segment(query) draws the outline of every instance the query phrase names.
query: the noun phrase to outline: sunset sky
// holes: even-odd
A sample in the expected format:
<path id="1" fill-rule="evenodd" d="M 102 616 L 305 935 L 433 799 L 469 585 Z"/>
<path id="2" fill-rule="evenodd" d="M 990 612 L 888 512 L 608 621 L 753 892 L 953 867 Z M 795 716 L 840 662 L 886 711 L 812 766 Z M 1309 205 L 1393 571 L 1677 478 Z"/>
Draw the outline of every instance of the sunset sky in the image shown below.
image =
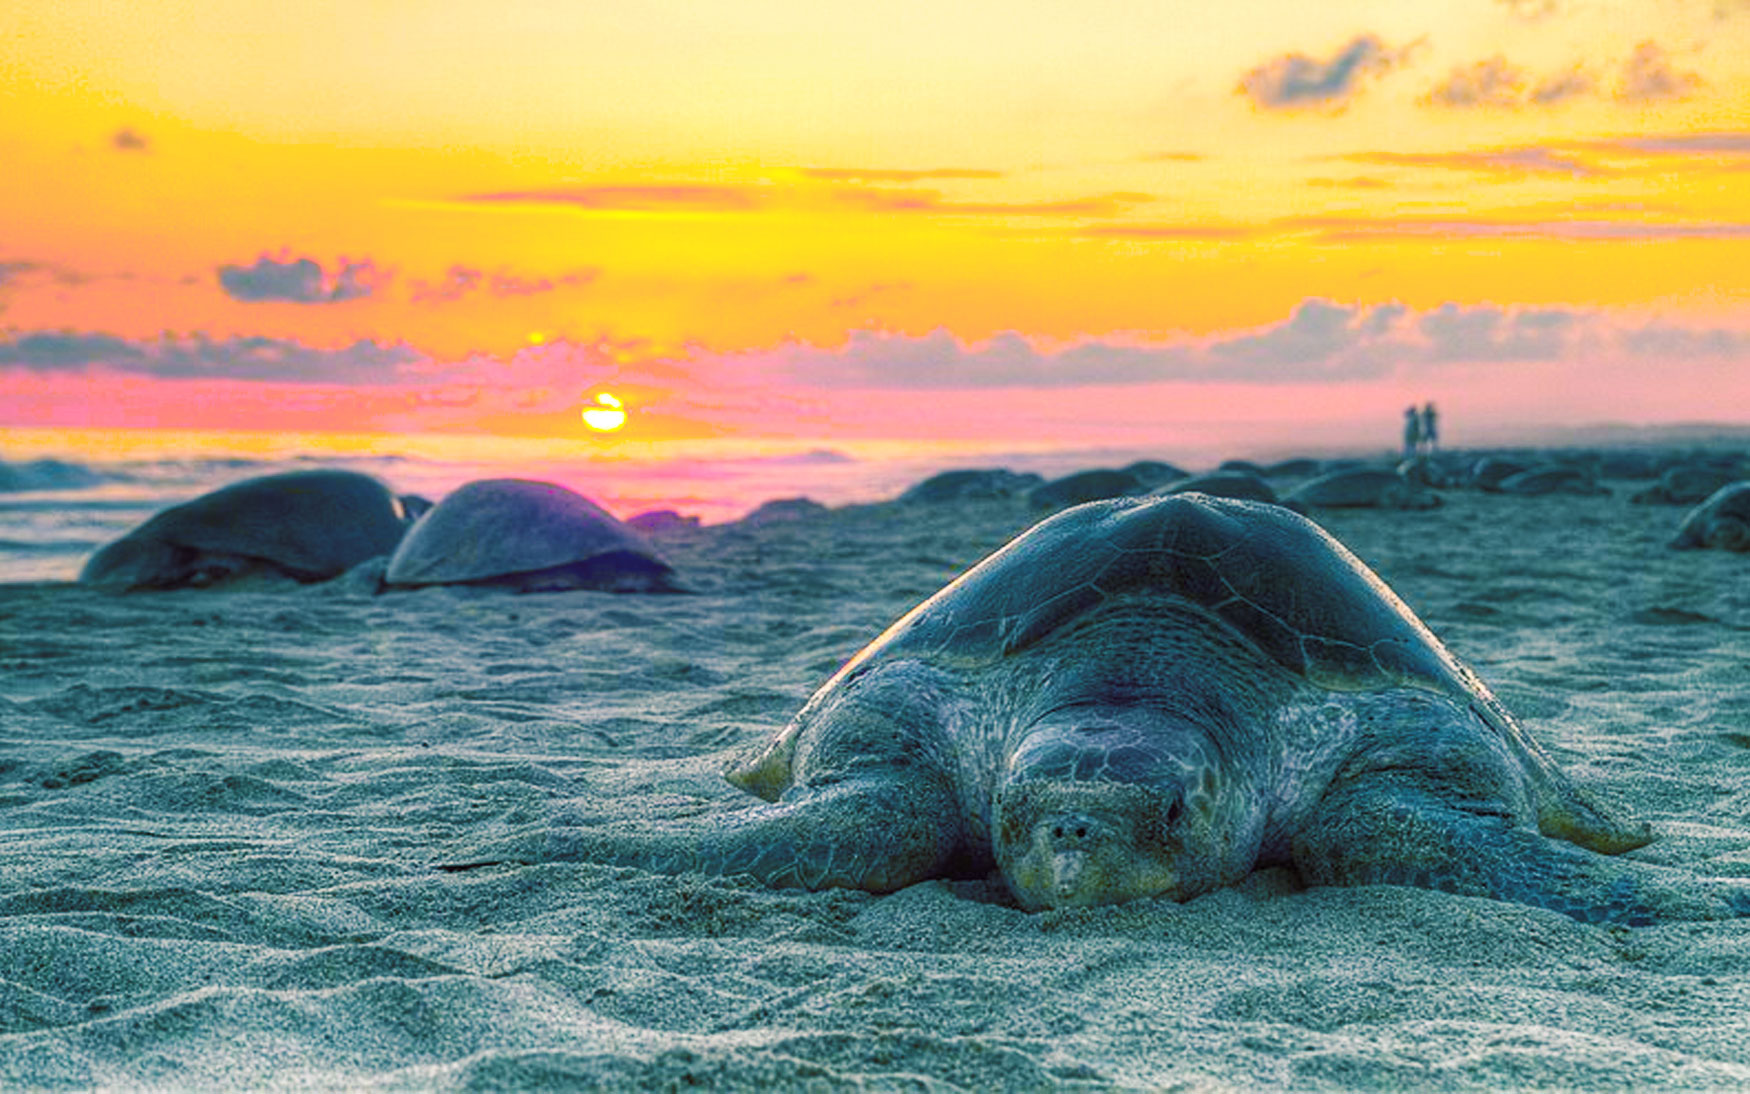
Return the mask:
<path id="1" fill-rule="evenodd" d="M 1160 444 L 1195 435 L 1388 438 L 1405 403 L 1436 399 L 1454 442 L 1495 430 L 1595 423 L 1750 422 L 1750 3 L 1745 0 L 1460 0 L 1442 3 L 1270 0 L 1239 4 L 1079 0 L 997 4 L 981 0 L 597 2 L 28 0 L 7 10 L 0 87 L 0 428 L 574 437 L 583 446 L 743 441 Z M 625 401 L 625 429 L 592 435 L 580 417 L 601 392 Z"/>

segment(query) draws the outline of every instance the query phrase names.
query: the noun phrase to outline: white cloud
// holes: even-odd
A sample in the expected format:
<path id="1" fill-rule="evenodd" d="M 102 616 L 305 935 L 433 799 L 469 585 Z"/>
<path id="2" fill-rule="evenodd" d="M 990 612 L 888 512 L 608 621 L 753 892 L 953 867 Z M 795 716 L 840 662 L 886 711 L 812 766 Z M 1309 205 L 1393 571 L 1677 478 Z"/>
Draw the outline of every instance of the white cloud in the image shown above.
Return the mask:
<path id="1" fill-rule="evenodd" d="M 1162 342 L 1094 338 L 1047 350 L 1013 331 L 971 344 L 942 329 L 920 337 L 860 331 L 839 349 L 790 343 L 768 351 L 695 359 L 692 363 L 699 377 L 769 377 L 773 383 L 823 390 L 974 390 L 1132 385 L 1174 381 L 1239 382 L 1263 385 L 1317 382 L 1356 382 L 1468 364 L 1508 366 L 1574 360 L 1593 352 L 1634 357 L 1750 354 L 1750 331 L 1662 324 L 1627 327 L 1607 313 L 1586 309 L 1444 305 L 1418 313 L 1397 302 L 1351 306 L 1311 297 L 1280 322 L 1211 337 Z"/>

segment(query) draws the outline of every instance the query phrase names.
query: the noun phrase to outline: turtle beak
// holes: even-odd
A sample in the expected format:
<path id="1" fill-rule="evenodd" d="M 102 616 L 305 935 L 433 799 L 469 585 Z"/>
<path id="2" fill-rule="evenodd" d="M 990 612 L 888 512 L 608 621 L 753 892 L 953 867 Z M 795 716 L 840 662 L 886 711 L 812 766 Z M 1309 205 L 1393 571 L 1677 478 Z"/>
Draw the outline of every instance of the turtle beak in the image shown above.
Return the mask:
<path id="1" fill-rule="evenodd" d="M 1098 870 L 1093 863 L 1099 848 L 1114 835 L 1110 825 L 1079 811 L 1070 811 L 1048 817 L 1035 829 L 1035 842 L 1048 869 L 1051 901 L 1056 906 L 1089 903 L 1089 889 L 1099 887 Z"/>
<path id="2" fill-rule="evenodd" d="M 1050 865 L 1053 894 L 1058 901 L 1067 901 L 1074 897 L 1080 888 L 1088 866 L 1088 854 L 1081 850 L 1065 850 L 1053 854 Z"/>

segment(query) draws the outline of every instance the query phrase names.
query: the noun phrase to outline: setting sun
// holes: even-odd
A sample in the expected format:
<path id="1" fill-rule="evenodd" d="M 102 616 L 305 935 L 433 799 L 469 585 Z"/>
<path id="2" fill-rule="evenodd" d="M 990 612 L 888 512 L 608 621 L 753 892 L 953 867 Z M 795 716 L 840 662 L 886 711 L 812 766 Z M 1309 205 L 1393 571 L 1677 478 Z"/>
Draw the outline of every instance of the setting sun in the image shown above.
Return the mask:
<path id="1" fill-rule="evenodd" d="M 592 429 L 599 432 L 611 432 L 620 429 L 625 423 L 627 416 L 619 399 L 612 395 L 604 392 L 595 396 L 596 405 L 588 407 L 582 412 L 583 421 Z"/>

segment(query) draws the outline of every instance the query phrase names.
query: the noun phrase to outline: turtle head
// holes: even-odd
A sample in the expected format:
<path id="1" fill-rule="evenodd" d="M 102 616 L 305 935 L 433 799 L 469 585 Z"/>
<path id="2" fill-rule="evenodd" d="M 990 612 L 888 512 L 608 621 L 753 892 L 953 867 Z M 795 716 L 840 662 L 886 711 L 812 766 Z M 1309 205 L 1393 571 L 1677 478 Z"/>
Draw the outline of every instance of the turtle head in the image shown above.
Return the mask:
<path id="1" fill-rule="evenodd" d="M 996 796 L 992 828 L 995 858 L 1014 896 L 1028 910 L 1115 903 L 1157 895 L 1181 901 L 1236 880 L 1250 869 L 1259 843 L 1257 796 L 1246 780 L 1230 770 L 1208 735 L 1144 709 L 1078 707 L 1059 712 L 1036 725 L 1010 761 L 1008 777 Z"/>

